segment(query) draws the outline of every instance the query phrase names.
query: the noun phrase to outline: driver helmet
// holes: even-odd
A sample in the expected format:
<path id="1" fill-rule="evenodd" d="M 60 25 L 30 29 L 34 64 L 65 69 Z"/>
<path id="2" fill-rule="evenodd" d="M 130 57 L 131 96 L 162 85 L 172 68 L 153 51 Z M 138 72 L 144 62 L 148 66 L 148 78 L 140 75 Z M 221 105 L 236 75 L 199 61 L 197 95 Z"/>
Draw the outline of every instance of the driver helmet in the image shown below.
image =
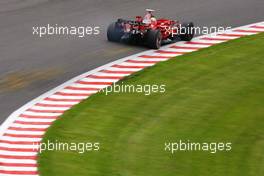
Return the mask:
<path id="1" fill-rule="evenodd" d="M 147 13 L 148 13 L 152 16 L 150 17 L 154 17 L 155 16 L 151 13 L 156 11 L 152 9 L 146 9 Z"/>
<path id="2" fill-rule="evenodd" d="M 155 11 L 156 10 L 151 9 L 146 9 L 147 14 L 146 14 L 144 18 L 143 23 L 150 24 L 152 20 L 152 18 L 154 18 L 153 14 L 151 13 Z"/>

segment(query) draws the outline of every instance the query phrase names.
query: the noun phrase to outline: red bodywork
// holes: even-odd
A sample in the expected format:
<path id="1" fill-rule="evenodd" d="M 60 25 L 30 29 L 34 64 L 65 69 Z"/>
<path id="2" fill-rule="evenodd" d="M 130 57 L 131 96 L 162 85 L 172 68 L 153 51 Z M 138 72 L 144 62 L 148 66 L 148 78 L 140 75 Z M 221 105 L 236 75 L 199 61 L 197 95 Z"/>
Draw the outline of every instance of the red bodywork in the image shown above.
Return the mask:
<path id="1" fill-rule="evenodd" d="M 161 33 L 162 37 L 162 40 L 165 40 L 169 38 L 174 34 L 174 35 L 177 34 L 180 24 L 178 21 L 175 21 L 167 19 L 162 18 L 154 21 L 152 19 L 150 24 L 145 24 L 143 23 L 143 19 L 141 16 L 137 16 L 135 21 L 132 23 L 125 23 L 124 26 L 125 29 L 124 30 L 125 32 L 129 32 L 132 30 L 140 31 L 143 35 L 147 30 L 152 29 L 159 29 Z"/>

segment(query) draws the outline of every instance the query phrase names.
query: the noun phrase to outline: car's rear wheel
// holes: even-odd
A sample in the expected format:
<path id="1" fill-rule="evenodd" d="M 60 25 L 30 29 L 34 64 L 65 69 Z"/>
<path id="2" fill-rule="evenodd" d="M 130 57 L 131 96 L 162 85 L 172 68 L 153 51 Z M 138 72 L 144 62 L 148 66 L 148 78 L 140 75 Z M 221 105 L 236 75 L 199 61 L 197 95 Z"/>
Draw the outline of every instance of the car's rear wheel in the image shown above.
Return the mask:
<path id="1" fill-rule="evenodd" d="M 122 27 L 116 22 L 111 23 L 108 27 L 107 32 L 107 37 L 108 41 L 117 42 L 119 42 L 124 33 L 123 32 Z"/>
<path id="2" fill-rule="evenodd" d="M 181 26 L 181 30 L 180 39 L 184 41 L 188 41 L 192 40 L 192 39 L 194 35 L 194 31 L 195 33 L 194 29 L 194 25 L 191 21 L 190 23 L 183 23 Z"/>
<path id="3" fill-rule="evenodd" d="M 147 44 L 149 48 L 154 49 L 159 49 L 161 46 L 162 36 L 160 31 L 158 30 L 149 30 L 147 33 Z"/>

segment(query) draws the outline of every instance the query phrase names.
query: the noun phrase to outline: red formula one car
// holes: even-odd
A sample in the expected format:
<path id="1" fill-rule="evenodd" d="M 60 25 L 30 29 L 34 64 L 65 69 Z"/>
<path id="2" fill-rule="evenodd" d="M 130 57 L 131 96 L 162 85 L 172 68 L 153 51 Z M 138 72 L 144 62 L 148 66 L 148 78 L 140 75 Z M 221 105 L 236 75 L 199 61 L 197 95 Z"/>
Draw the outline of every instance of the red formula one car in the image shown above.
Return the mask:
<path id="1" fill-rule="evenodd" d="M 181 23 L 177 21 L 166 19 L 159 19 L 157 21 L 151 12 L 154 10 L 147 9 L 147 13 L 145 17 L 137 16 L 135 20 L 130 20 L 118 19 L 117 21 L 110 24 L 107 30 L 107 36 L 108 40 L 114 42 L 118 42 L 122 41 L 135 43 L 138 44 L 146 44 L 149 48 L 153 49 L 157 49 L 161 47 L 162 42 L 168 40 L 173 41 L 178 40 L 189 41 L 193 38 L 194 34 L 194 26 L 192 22 L 188 23 Z"/>

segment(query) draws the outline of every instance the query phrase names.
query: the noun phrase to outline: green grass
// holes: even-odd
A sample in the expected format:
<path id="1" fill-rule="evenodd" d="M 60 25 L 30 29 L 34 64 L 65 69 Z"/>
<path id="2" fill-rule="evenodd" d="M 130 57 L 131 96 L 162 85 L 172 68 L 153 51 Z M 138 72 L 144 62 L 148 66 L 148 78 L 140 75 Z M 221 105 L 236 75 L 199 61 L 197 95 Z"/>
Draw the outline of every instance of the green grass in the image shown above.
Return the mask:
<path id="1" fill-rule="evenodd" d="M 96 94 L 65 113 L 62 118 L 56 121 L 45 135 L 44 141 L 77 142 L 100 142 L 100 151 L 87 152 L 83 154 L 67 151 L 45 151 L 39 155 L 39 168 L 41 175 L 46 176 L 133 176 L 173 176 L 177 175 L 184 176 L 249 176 L 264 175 L 264 50 L 264 34 L 260 34 L 235 40 L 182 56 L 162 63 L 133 75 L 123 81 L 127 84 L 166 84 L 166 91 L 163 95 L 158 93 L 147 96 L 140 94 L 123 93 L 119 94 L 113 93 L 107 96 L 102 93 Z M 232 142 L 232 151 L 220 151 L 214 154 L 205 151 L 177 152 L 173 154 L 164 151 L 164 142 L 169 141 L 179 141 L 180 139 L 196 142 Z"/>

